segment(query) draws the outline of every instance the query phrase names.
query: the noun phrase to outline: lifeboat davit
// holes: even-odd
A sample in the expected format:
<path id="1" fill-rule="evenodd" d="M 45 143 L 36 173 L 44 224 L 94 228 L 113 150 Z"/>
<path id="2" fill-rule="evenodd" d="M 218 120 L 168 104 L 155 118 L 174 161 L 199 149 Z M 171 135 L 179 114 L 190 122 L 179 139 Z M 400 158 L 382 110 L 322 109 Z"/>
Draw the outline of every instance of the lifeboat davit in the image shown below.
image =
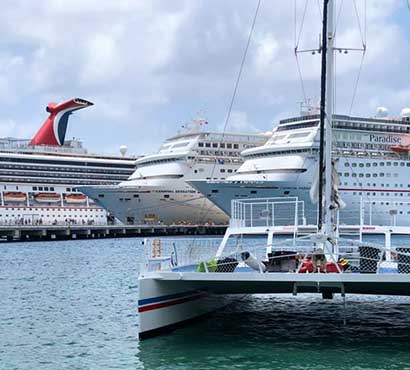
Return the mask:
<path id="1" fill-rule="evenodd" d="M 398 153 L 406 153 L 410 152 L 410 146 L 394 145 L 396 146 L 391 146 L 391 150 Z"/>
<path id="2" fill-rule="evenodd" d="M 77 204 L 81 204 L 86 202 L 86 196 L 82 194 L 69 194 L 65 196 L 65 202 L 70 203 Z"/>
<path id="3" fill-rule="evenodd" d="M 56 193 L 37 193 L 34 197 L 36 201 L 36 202 L 43 203 L 56 203 L 60 202 L 61 198 L 60 194 Z"/>
<path id="4" fill-rule="evenodd" d="M 13 203 L 25 202 L 27 198 L 26 194 L 21 192 L 7 192 L 3 194 L 3 198 L 5 202 L 15 202 Z"/>

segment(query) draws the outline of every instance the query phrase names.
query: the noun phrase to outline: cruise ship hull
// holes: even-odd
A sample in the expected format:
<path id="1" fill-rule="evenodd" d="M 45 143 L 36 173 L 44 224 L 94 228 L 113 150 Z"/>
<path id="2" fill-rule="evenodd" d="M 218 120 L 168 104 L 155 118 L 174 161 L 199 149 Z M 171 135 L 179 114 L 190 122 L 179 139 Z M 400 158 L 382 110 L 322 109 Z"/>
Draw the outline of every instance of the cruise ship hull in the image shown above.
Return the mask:
<path id="1" fill-rule="evenodd" d="M 182 181 L 176 181 L 166 185 L 159 186 L 141 187 L 103 186 L 99 187 L 81 187 L 80 190 L 85 194 L 93 199 L 122 222 L 126 224 L 156 224 L 160 223 L 167 224 L 228 224 L 228 216 L 211 202 L 199 193 Z"/>
<path id="2" fill-rule="evenodd" d="M 217 181 L 196 180 L 189 183 L 216 205 L 224 210 L 226 214 L 231 215 L 231 202 L 235 199 L 243 199 L 277 197 L 295 197 L 304 202 L 304 219 L 307 224 L 317 224 L 317 205 L 310 200 L 310 189 L 312 185 L 312 178 L 308 175 L 299 178 L 298 183 L 292 180 L 288 181 Z M 376 187 L 364 188 L 357 188 L 346 183 L 339 187 L 341 197 L 346 205 L 339 214 L 341 224 L 352 225 L 357 225 L 361 223 L 368 225 L 397 226 L 409 226 L 409 202 L 405 199 L 410 196 L 410 192 L 406 189 L 399 190 L 395 189 L 381 189 Z"/>

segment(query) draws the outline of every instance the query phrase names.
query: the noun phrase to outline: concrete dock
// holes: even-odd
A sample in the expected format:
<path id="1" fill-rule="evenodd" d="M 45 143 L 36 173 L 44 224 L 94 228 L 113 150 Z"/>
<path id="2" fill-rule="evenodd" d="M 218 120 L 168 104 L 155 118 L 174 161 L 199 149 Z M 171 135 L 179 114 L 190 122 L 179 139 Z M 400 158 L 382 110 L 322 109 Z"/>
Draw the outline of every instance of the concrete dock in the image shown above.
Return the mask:
<path id="1" fill-rule="evenodd" d="M 226 229 L 225 225 L 155 225 L 4 225 L 0 227 L 0 241 L 7 242 L 62 240 L 83 239 L 111 238 L 134 237 L 159 236 L 208 235 L 223 235 Z"/>

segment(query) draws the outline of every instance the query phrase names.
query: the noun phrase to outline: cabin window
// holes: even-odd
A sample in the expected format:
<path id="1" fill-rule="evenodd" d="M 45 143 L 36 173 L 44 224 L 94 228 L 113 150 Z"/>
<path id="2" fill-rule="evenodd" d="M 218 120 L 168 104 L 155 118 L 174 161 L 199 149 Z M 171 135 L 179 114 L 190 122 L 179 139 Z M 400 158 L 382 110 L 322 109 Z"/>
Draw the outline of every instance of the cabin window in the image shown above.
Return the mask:
<path id="1" fill-rule="evenodd" d="M 220 143 L 220 148 L 225 148 L 225 143 Z"/>
<path id="2" fill-rule="evenodd" d="M 211 144 L 209 143 L 205 143 L 205 147 L 210 148 L 211 146 Z"/>
<path id="3" fill-rule="evenodd" d="M 370 163 L 366 163 L 366 167 L 370 167 L 372 165 Z"/>
<path id="4" fill-rule="evenodd" d="M 205 145 L 201 142 L 199 142 L 198 145 L 199 147 L 203 147 Z"/>
<path id="5" fill-rule="evenodd" d="M 220 190 L 214 189 L 210 192 L 214 193 L 218 193 L 219 191 Z"/>
<path id="6" fill-rule="evenodd" d="M 239 145 L 238 144 L 234 144 L 234 149 L 239 149 Z"/>
<path id="7" fill-rule="evenodd" d="M 398 166 L 398 162 L 393 162 L 394 167 L 395 166 Z"/>
<path id="8" fill-rule="evenodd" d="M 404 162 L 400 162 L 400 166 L 404 167 L 405 165 L 405 163 Z"/>
<path id="9" fill-rule="evenodd" d="M 225 173 L 225 169 L 220 169 L 221 174 L 222 173 Z"/>
<path id="10" fill-rule="evenodd" d="M 218 144 L 216 143 L 212 143 L 212 147 L 215 148 L 219 147 L 218 146 Z"/>
<path id="11" fill-rule="evenodd" d="M 376 167 L 378 165 L 377 162 L 374 162 L 373 165 L 373 167 Z"/>
<path id="12" fill-rule="evenodd" d="M 227 149 L 232 149 L 232 144 L 231 143 L 227 143 Z"/>
<path id="13" fill-rule="evenodd" d="M 100 198 L 104 198 L 104 194 L 99 194 L 98 197 Z"/>

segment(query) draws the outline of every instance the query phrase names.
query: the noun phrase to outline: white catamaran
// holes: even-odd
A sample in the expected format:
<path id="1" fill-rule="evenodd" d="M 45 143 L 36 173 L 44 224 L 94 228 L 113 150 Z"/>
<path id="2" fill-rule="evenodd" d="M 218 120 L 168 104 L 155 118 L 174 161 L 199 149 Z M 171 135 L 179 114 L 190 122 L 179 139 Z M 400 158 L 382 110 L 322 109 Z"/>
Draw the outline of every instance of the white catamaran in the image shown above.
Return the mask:
<path id="1" fill-rule="evenodd" d="M 324 0 L 322 42 L 321 48 L 322 62 L 319 158 L 312 192 L 318 201 L 318 225 L 305 225 L 304 202 L 295 197 L 233 200 L 230 225 L 222 241 L 199 239 L 193 240 L 183 239 L 174 241 L 155 239 L 144 241 L 148 253 L 139 278 L 139 298 L 138 305 L 140 338 L 146 338 L 174 328 L 179 325 L 189 322 L 217 309 L 244 294 L 269 293 L 321 293 L 324 298 L 330 298 L 335 294 L 375 294 L 410 295 L 410 249 L 403 246 L 393 248 L 390 244 L 390 236 L 394 228 L 379 228 L 376 232 L 385 232 L 386 240 L 384 247 L 360 241 L 364 226 L 357 229 L 359 240 L 342 239 L 339 235 L 350 231 L 339 226 L 338 212 L 342 204 L 339 193 L 337 176 L 332 161 L 333 82 L 334 32 L 334 0 Z M 276 234 L 293 234 L 289 240 L 275 239 Z M 246 241 L 246 237 L 262 235 L 266 238 L 261 244 L 261 238 Z M 410 233 L 407 228 L 401 232 Z"/>

